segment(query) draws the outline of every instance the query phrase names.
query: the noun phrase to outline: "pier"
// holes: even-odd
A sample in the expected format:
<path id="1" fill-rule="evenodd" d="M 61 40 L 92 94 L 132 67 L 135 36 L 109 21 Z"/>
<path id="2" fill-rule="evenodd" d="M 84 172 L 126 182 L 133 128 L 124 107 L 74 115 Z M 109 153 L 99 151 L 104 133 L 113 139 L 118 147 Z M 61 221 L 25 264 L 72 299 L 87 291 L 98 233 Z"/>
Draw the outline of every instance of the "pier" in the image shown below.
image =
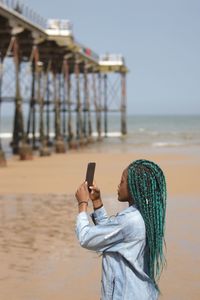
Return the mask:
<path id="1" fill-rule="evenodd" d="M 123 56 L 111 54 L 99 55 L 86 46 L 79 43 L 74 36 L 71 21 L 54 19 L 46 20 L 28 7 L 17 1 L 0 0 L 0 134 L 1 132 L 1 123 L 2 107 L 8 105 L 14 105 L 12 141 L 11 145 L 13 154 L 18 154 L 21 160 L 31 159 L 33 155 L 33 150 L 38 150 L 41 156 L 50 155 L 50 148 L 53 147 L 57 153 L 63 153 L 69 148 L 77 148 L 94 141 L 94 132 L 96 132 L 95 140 L 100 140 L 108 135 L 109 119 L 109 113 L 119 113 L 119 130 L 123 136 L 127 133 L 126 114 L 126 75 L 128 71 Z M 5 156 L 0 139 L 0 165 L 5 165 Z"/>

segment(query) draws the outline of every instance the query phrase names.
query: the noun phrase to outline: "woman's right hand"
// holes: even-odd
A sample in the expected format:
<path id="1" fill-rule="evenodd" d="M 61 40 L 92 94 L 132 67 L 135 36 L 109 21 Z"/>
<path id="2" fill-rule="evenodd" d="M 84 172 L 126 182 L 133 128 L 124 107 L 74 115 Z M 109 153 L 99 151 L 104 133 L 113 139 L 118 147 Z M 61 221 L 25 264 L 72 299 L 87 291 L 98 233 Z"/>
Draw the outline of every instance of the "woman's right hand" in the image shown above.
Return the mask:
<path id="1" fill-rule="evenodd" d="M 89 196 L 92 201 L 94 210 L 96 210 L 102 207 L 103 205 L 101 198 L 100 190 L 95 184 L 92 186 L 90 186 L 91 193 L 90 191 Z"/>
<path id="2" fill-rule="evenodd" d="M 101 198 L 100 189 L 95 185 L 91 186 L 90 187 L 91 193 L 90 191 L 89 196 L 92 201 L 101 200 Z"/>

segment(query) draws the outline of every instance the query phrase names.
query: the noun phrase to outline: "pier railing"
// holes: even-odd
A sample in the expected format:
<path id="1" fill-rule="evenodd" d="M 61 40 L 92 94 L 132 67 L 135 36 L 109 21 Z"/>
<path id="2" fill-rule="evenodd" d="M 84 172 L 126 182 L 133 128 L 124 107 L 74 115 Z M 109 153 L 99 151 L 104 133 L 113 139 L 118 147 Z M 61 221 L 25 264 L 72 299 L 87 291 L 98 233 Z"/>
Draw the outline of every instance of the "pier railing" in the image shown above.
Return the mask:
<path id="1" fill-rule="evenodd" d="M 48 19 L 47 21 L 47 25 L 46 32 L 48 35 L 63 36 L 72 36 L 73 34 L 73 27 L 72 23 L 68 20 L 64 19 Z"/>
<path id="2" fill-rule="evenodd" d="M 120 54 L 103 54 L 105 55 L 100 55 L 99 60 L 100 65 L 123 65 L 125 64 L 124 57 Z"/>
<path id="3" fill-rule="evenodd" d="M 48 28 L 47 27 L 47 20 L 32 9 L 27 6 L 26 4 L 21 1 L 17 0 L 0 0 L 0 6 L 13 11 L 18 14 L 23 16 L 24 17 L 29 21 L 36 25 L 38 25 L 44 29 Z"/>

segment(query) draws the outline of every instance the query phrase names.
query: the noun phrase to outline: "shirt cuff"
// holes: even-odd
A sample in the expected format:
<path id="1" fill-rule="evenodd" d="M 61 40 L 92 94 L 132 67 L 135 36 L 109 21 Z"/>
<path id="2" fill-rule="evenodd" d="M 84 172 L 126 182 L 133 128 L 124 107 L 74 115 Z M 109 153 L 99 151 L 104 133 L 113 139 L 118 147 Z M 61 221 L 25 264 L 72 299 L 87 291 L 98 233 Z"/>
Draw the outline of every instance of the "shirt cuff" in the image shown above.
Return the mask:
<path id="1" fill-rule="evenodd" d="M 77 222 L 83 220 L 83 221 L 88 220 L 88 216 L 87 212 L 84 211 L 80 212 L 77 216 Z"/>
<path id="2" fill-rule="evenodd" d="M 99 223 L 102 219 L 107 219 L 107 213 L 103 205 L 101 208 L 97 209 L 90 215 L 95 225 Z"/>

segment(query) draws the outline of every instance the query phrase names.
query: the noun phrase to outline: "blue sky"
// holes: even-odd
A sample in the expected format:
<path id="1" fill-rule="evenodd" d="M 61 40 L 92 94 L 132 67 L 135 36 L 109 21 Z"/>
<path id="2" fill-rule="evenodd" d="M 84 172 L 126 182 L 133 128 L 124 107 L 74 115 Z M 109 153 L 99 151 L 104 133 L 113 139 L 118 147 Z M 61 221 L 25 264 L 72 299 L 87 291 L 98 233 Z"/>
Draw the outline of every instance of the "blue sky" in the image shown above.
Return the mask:
<path id="1" fill-rule="evenodd" d="M 123 53 L 128 67 L 130 71 L 127 82 L 128 104 L 128 113 L 137 114 L 200 114 L 200 0 L 142 0 L 138 1 L 132 0 L 103 0 L 99 1 L 91 0 L 59 0 L 55 1 L 27 0 L 26 3 L 43 16 L 47 18 L 60 18 L 72 20 L 75 38 L 82 43 L 91 48 L 99 54 L 107 52 L 112 53 Z"/>

